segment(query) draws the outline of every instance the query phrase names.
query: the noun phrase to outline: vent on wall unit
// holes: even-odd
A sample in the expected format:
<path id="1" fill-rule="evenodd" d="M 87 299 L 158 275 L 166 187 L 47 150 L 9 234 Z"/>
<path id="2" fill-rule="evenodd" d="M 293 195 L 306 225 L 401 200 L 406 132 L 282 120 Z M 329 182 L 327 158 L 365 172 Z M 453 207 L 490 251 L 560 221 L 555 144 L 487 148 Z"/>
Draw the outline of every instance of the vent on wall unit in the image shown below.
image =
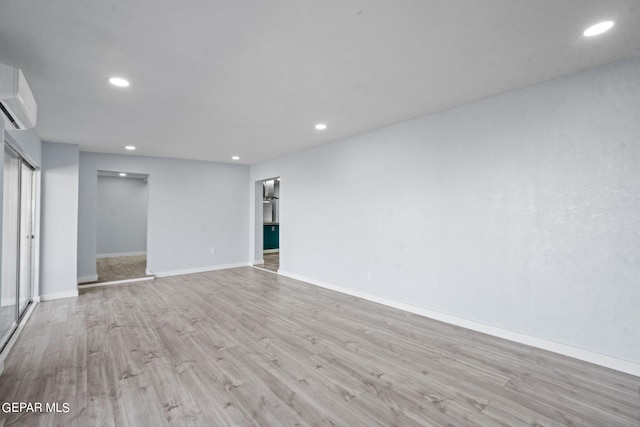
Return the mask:
<path id="1" fill-rule="evenodd" d="M 4 125 L 5 129 L 22 130 L 33 128 L 36 124 L 37 110 L 37 105 L 25 78 L 21 70 L 4 64 L 0 64 L 0 112 L 5 120 Z"/>

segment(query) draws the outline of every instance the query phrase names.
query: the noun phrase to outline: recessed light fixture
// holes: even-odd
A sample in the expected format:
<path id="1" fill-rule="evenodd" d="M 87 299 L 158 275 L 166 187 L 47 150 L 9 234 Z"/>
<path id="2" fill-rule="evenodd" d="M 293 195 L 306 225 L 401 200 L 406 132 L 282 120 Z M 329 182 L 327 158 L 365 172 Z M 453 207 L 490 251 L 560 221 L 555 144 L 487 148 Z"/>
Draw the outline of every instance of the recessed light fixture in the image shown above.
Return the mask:
<path id="1" fill-rule="evenodd" d="M 315 127 L 316 130 L 325 130 L 327 127 L 327 125 L 323 123 L 318 123 L 320 124 L 316 124 Z"/>
<path id="2" fill-rule="evenodd" d="M 603 33 L 611 29 L 614 25 L 614 21 L 604 21 L 591 26 L 584 31 L 583 35 L 586 37 L 590 37 L 598 35 Z"/>
<path id="3" fill-rule="evenodd" d="M 127 175 L 126 173 L 119 173 L 119 176 L 124 177 L 128 176 Z"/>
<path id="4" fill-rule="evenodd" d="M 240 157 L 238 156 L 232 156 L 232 160 L 235 160 L 236 161 L 240 159 Z"/>
<path id="5" fill-rule="evenodd" d="M 118 87 L 126 87 L 130 86 L 130 85 L 129 81 L 123 78 L 119 77 L 110 77 L 108 80 L 110 84 L 111 84 Z"/>
<path id="6" fill-rule="evenodd" d="M 128 150 L 132 151 L 136 149 L 136 147 L 134 146 L 129 145 L 125 146 L 125 149 Z"/>

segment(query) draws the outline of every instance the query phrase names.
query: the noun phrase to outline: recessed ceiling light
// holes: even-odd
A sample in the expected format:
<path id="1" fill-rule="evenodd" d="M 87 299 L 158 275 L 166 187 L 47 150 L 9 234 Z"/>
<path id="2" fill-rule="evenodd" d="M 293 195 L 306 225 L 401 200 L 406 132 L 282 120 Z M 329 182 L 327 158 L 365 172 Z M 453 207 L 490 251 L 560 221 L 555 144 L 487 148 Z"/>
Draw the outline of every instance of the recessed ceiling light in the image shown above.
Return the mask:
<path id="1" fill-rule="evenodd" d="M 130 85 L 129 81 L 123 78 L 119 77 L 112 77 L 107 80 L 113 85 L 119 87 L 127 87 Z"/>
<path id="2" fill-rule="evenodd" d="M 124 177 L 128 175 L 125 173 L 119 173 L 119 176 Z"/>
<path id="3" fill-rule="evenodd" d="M 318 123 L 320 124 L 316 124 L 315 127 L 316 130 L 325 130 L 327 127 L 327 125 L 323 123 Z"/>
<path id="4" fill-rule="evenodd" d="M 586 37 L 590 37 L 598 35 L 603 33 L 611 29 L 614 25 L 614 21 L 604 21 L 591 26 L 586 29 L 583 34 Z"/>
<path id="5" fill-rule="evenodd" d="M 134 146 L 128 145 L 124 147 L 126 148 L 124 149 L 129 150 L 134 150 L 137 148 Z"/>
<path id="6" fill-rule="evenodd" d="M 232 156 L 232 160 L 238 160 L 241 158 L 238 156 Z"/>

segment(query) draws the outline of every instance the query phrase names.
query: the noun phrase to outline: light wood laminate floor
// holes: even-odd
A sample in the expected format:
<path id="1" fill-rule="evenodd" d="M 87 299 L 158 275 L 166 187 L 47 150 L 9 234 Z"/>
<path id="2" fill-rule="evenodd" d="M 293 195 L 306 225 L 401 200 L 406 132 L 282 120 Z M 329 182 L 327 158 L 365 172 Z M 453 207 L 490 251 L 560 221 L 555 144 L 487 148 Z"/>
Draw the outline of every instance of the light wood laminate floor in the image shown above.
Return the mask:
<path id="1" fill-rule="evenodd" d="M 277 253 L 267 253 L 263 254 L 264 264 L 258 266 L 274 272 L 277 272 L 279 268 L 279 252 L 275 252 Z"/>
<path id="2" fill-rule="evenodd" d="M 251 268 L 247 267 L 82 290 L 80 297 L 40 303 L 5 362 L 5 370 L 0 379 L 0 402 L 52 402 L 69 403 L 69 413 L 0 413 L 0 425 L 119 426 L 618 426 L 640 425 L 640 378 L 481 334 Z"/>
<path id="3" fill-rule="evenodd" d="M 132 255 L 134 256 L 114 257 L 105 257 L 96 259 L 96 269 L 98 277 L 97 283 L 107 282 L 146 277 L 146 255 Z"/>

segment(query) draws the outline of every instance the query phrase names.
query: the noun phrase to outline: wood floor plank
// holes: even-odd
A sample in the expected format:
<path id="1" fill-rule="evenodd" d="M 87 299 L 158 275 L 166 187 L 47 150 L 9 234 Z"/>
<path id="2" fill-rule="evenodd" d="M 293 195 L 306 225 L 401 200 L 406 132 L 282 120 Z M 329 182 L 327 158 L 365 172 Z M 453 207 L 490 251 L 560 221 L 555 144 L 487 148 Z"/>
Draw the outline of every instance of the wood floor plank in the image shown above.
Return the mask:
<path id="1" fill-rule="evenodd" d="M 639 378 L 436 321 L 248 267 L 82 290 L 78 298 L 39 303 L 8 358 L 0 383 L 0 401 L 69 402 L 69 413 L 0 413 L 0 425 L 223 426 L 355 426 L 489 426 L 539 425 L 640 426 Z"/>
<path id="2" fill-rule="evenodd" d="M 147 276 L 146 269 L 146 255 L 129 255 L 131 256 L 111 257 L 104 257 L 96 259 L 96 271 L 98 279 L 95 283 L 115 281 L 135 278 L 139 278 Z"/>
<path id="3" fill-rule="evenodd" d="M 279 268 L 279 252 L 273 253 L 267 253 L 263 254 L 263 264 L 256 265 L 257 267 L 266 269 L 270 271 L 277 272 Z"/>

